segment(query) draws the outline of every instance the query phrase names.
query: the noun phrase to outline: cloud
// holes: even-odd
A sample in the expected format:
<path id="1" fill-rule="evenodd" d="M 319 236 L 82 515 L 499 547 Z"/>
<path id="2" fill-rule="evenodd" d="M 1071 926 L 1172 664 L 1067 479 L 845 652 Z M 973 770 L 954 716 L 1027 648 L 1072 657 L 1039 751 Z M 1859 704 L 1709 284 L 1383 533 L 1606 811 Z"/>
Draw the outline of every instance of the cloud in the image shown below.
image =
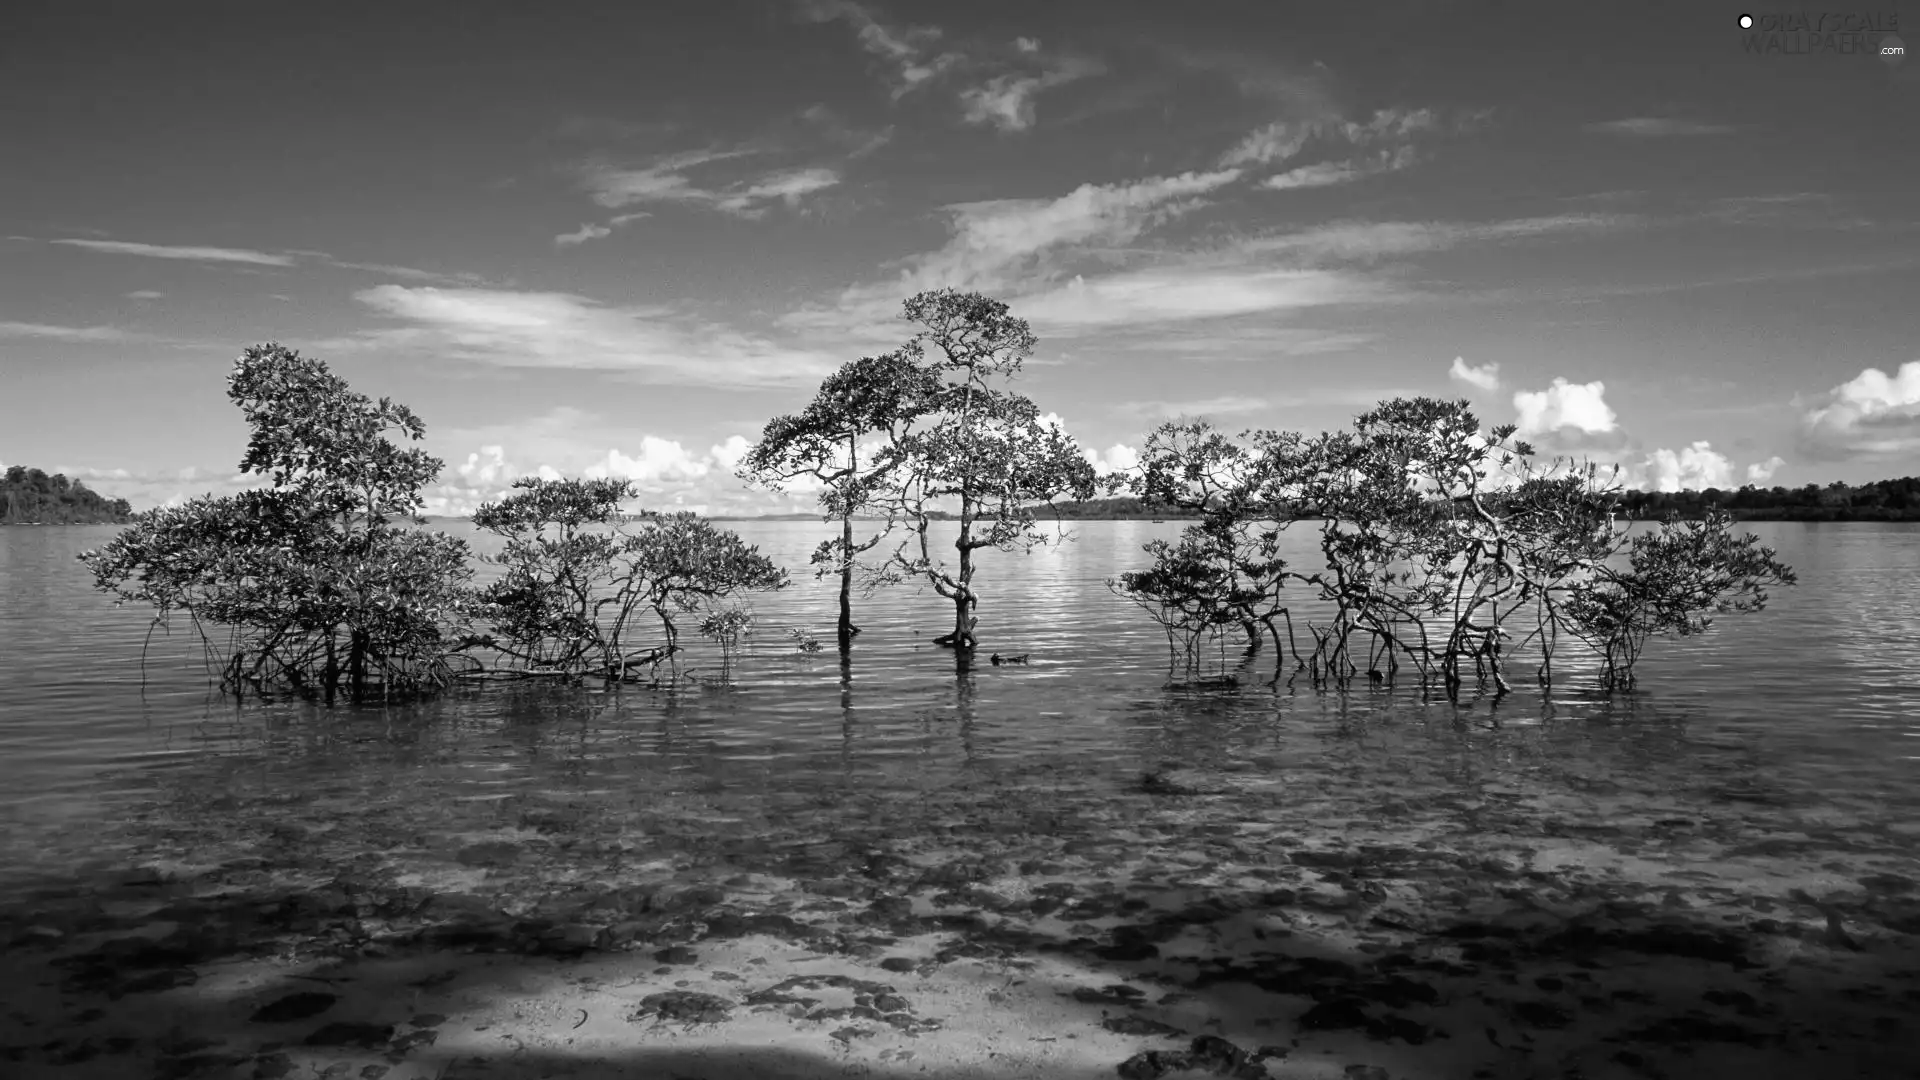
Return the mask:
<path id="1" fill-rule="evenodd" d="M 1125 444 L 1116 443 L 1104 451 L 1097 451 L 1093 449 L 1082 449 L 1082 457 L 1094 467 L 1096 474 L 1103 475 L 1131 472 L 1139 467 L 1141 458 L 1137 449 Z"/>
<path id="2" fill-rule="evenodd" d="M 1784 459 L 1776 455 L 1769 457 L 1766 461 L 1752 464 L 1747 467 L 1746 474 L 1747 482 L 1753 484 L 1763 484 L 1771 480 L 1779 468 L 1785 464 Z"/>
<path id="3" fill-rule="evenodd" d="M 1131 401 L 1118 404 L 1114 408 L 1119 414 L 1148 419 L 1240 414 L 1263 411 L 1271 406 L 1267 399 L 1237 395 L 1224 395 L 1212 398 L 1180 401 Z"/>
<path id="4" fill-rule="evenodd" d="M 1646 220 L 1633 214 L 1569 213 L 1563 214 L 1482 222 L 1345 221 L 1239 241 L 1238 248 L 1249 253 L 1283 254 L 1316 261 L 1359 262 L 1445 250 L 1474 243 L 1497 243 L 1579 235 L 1603 235 L 1639 227 Z"/>
<path id="5" fill-rule="evenodd" d="M 788 347 L 734 329 L 688 319 L 667 308 L 611 307 L 573 294 L 385 285 L 354 294 L 361 303 L 410 326 L 373 331 L 327 344 L 334 349 L 414 349 L 506 367 L 629 371 L 656 381 L 690 385 L 767 385 L 807 383 L 833 370 L 840 362 L 833 355 Z"/>
<path id="6" fill-rule="evenodd" d="M 555 246 L 564 247 L 575 246 L 611 236 L 616 229 L 629 223 L 651 217 L 651 212 L 640 211 L 616 215 L 607 220 L 606 224 L 583 223 L 573 232 L 556 235 L 554 239 Z"/>
<path id="7" fill-rule="evenodd" d="M 1364 174 L 1350 162 L 1327 162 L 1313 165 L 1304 166 L 1267 178 L 1260 183 L 1261 187 L 1272 190 L 1290 190 L 1338 185 L 1360 178 Z"/>
<path id="8" fill-rule="evenodd" d="M 1118 273 L 1090 279 L 1079 276 L 1059 287 L 1021 298 L 1018 309 L 1037 326 L 1056 331 L 1216 318 L 1387 299 L 1391 293 L 1384 287 L 1344 274 L 1314 269 L 1265 269 L 1245 267 L 1171 267 Z"/>
<path id="9" fill-rule="evenodd" d="M 1038 74 L 1001 74 L 987 80 L 984 84 L 962 90 L 960 96 L 964 118 L 968 123 L 991 125 L 1004 132 L 1024 131 L 1034 124 L 1036 116 L 1034 99 L 1040 92 L 1100 72 L 1100 65 L 1078 58 L 1064 58 Z M 1032 43 L 1033 49 L 1022 49 L 1022 53 L 1038 53 L 1038 43 L 1029 38 L 1020 40 Z"/>
<path id="10" fill-rule="evenodd" d="M 1808 455 L 1823 460 L 1894 457 L 1920 452 L 1920 361 L 1908 361 L 1891 376 L 1871 367 L 1822 396 L 1821 403 L 1806 410 L 1801 417 L 1801 441 Z"/>
<path id="11" fill-rule="evenodd" d="M 1095 244 L 1122 244 L 1193 207 L 1184 200 L 1220 189 L 1241 177 L 1238 170 L 1194 172 L 1107 185 L 1084 184 L 1066 195 L 1051 199 L 1006 199 L 949 206 L 953 236 L 942 248 L 913 261 L 901 284 L 907 287 L 1003 288 L 1036 269 L 1042 256 L 1063 248 Z"/>
<path id="12" fill-rule="evenodd" d="M 1455 357 L 1449 369 L 1449 377 L 1457 381 L 1465 383 L 1486 391 L 1496 391 L 1500 385 L 1498 375 L 1499 365 L 1496 361 L 1477 367 L 1467 365 L 1462 357 Z"/>
<path id="13" fill-rule="evenodd" d="M 24 338 L 57 342 L 82 343 L 126 342 L 140 340 L 139 336 L 118 328 L 105 326 L 79 327 L 26 322 L 0 321 L 0 338 Z"/>
<path id="14" fill-rule="evenodd" d="M 1512 399 L 1517 415 L 1518 436 L 1523 439 L 1544 439 L 1561 443 L 1590 442 L 1596 437 L 1618 434 L 1617 416 L 1604 399 L 1605 386 L 1601 380 L 1577 385 L 1557 376 L 1545 391 L 1518 391 Z"/>
<path id="15" fill-rule="evenodd" d="M 688 176 L 689 171 L 714 163 L 762 153 L 756 148 L 738 148 L 730 150 L 702 150 L 671 155 L 643 168 L 625 169 L 601 165 L 586 169 L 582 178 L 596 202 L 613 209 L 641 203 L 679 203 L 700 206 L 748 217 L 760 216 L 775 201 L 795 207 L 804 196 L 839 184 L 840 173 L 824 166 L 769 171 L 752 180 L 739 180 L 717 188 L 697 184 Z"/>
<path id="16" fill-rule="evenodd" d="M 136 511 L 163 506 L 177 506 L 194 497 L 205 495 L 223 496 L 266 485 L 266 478 L 228 470 L 211 470 L 196 468 L 135 470 L 57 464 L 48 472 L 63 474 L 78 481 L 105 497 L 126 499 Z"/>
<path id="17" fill-rule="evenodd" d="M 1304 121 L 1292 120 L 1274 121 L 1253 130 L 1222 155 L 1219 164 L 1224 167 L 1262 165 L 1286 161 L 1301 153 L 1311 142 L 1340 143 L 1355 147 L 1366 147 L 1380 142 L 1403 143 L 1417 133 L 1436 131 L 1443 127 L 1440 116 L 1430 109 L 1389 108 L 1377 111 L 1367 122 L 1346 121 L 1328 117 Z M 1464 118 L 1454 121 L 1454 127 L 1466 126 L 1473 121 Z M 1387 160 L 1394 159 L 1394 147 L 1388 147 Z M 1400 167 L 1412 163 L 1409 155 Z"/>
<path id="18" fill-rule="evenodd" d="M 589 223 L 584 223 L 572 232 L 558 234 L 553 238 L 556 246 L 564 247 L 580 245 L 592 240 L 605 238 L 612 235 L 613 229 Z"/>
<path id="19" fill-rule="evenodd" d="M 933 54 L 932 50 L 943 35 L 938 28 L 921 26 L 890 26 L 879 21 L 863 6 L 850 0 L 806 0 L 801 7 L 802 16 L 814 22 L 843 21 L 853 28 L 863 49 L 889 66 L 893 83 L 893 96 L 896 100 L 912 92 L 962 60 L 958 54 L 950 52 Z"/>
<path id="20" fill-rule="evenodd" d="M 483 428 L 442 430 L 434 436 L 438 445 L 474 447 L 478 449 L 449 455 L 450 459 L 464 462 L 443 473 L 442 482 L 427 491 L 429 514 L 465 516 L 482 504 L 510 495 L 513 480 L 533 474 L 552 480 L 569 477 L 626 479 L 634 483 L 640 495 L 627 509 L 695 509 L 701 512 L 749 515 L 813 510 L 819 485 L 798 481 L 781 492 L 749 488 L 732 473 L 753 446 L 750 439 L 734 433 L 700 453 L 690 443 L 658 433 L 633 433 L 627 423 L 571 407 L 558 407 L 542 413 Z"/>
<path id="21" fill-rule="evenodd" d="M 1725 489 L 1733 486 L 1733 468 L 1729 458 L 1712 449 L 1709 441 L 1696 441 L 1679 451 L 1663 448 L 1654 450 L 1647 455 L 1640 470 L 1643 488 L 1661 492 L 1698 491 L 1711 487 Z"/>
<path id="22" fill-rule="evenodd" d="M 753 444 L 743 436 L 733 435 L 723 442 L 710 448 L 710 455 L 720 468 L 728 473 L 732 473 L 751 450 Z"/>
<path id="23" fill-rule="evenodd" d="M 481 278 L 472 274 L 449 274 L 400 265 L 341 260 L 326 252 L 300 249 L 276 252 L 221 247 L 158 245 L 145 243 L 69 238 L 54 238 L 45 242 L 102 253 L 198 262 L 280 267 L 292 267 L 304 259 L 339 269 L 363 271 L 414 280 L 477 283 Z M 154 299 L 163 295 L 147 289 L 128 294 L 135 299 Z"/>
<path id="24" fill-rule="evenodd" d="M 131 242 L 67 238 L 55 238 L 46 242 L 97 252 L 189 261 L 230 263 L 282 267 L 294 265 L 293 255 L 270 253 L 256 250 L 203 246 L 173 246 Z"/>
<path id="25" fill-rule="evenodd" d="M 1732 126 L 1706 123 L 1670 117 L 1635 117 L 1588 124 L 1587 131 L 1627 137 L 1658 137 L 1710 135 L 1731 133 L 1736 129 Z"/>
<path id="26" fill-rule="evenodd" d="M 1219 163 L 1224 167 L 1236 167 L 1267 164 L 1276 161 L 1283 161 L 1295 156 L 1318 131 L 1317 125 L 1310 123 L 1275 121 L 1256 129 L 1245 136 L 1233 147 L 1221 156 Z"/>
<path id="27" fill-rule="evenodd" d="M 136 290 L 125 294 L 128 299 L 147 301 L 162 299 L 166 294 L 156 290 Z"/>

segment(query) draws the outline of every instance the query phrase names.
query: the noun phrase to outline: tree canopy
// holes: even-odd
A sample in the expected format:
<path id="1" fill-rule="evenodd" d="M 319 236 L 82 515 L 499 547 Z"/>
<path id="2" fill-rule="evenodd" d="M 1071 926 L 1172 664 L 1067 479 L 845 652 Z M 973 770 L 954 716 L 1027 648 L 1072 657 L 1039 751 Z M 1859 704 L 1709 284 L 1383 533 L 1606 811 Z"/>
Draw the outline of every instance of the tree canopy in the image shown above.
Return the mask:
<path id="1" fill-rule="evenodd" d="M 15 465 L 8 468 L 0 485 L 0 524 L 70 524 L 125 523 L 133 519 L 133 509 L 125 499 L 104 497 L 63 474 L 48 474 L 41 469 Z"/>

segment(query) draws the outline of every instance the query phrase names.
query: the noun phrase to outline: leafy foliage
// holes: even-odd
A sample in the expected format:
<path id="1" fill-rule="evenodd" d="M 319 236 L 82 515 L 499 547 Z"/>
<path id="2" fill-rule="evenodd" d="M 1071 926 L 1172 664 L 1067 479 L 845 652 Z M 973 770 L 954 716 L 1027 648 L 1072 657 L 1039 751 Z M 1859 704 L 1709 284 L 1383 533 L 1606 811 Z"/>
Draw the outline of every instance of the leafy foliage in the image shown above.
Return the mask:
<path id="1" fill-rule="evenodd" d="M 126 523 L 134 517 L 132 509 L 125 499 L 108 499 L 62 474 L 48 474 L 37 468 L 13 466 L 8 468 L 0 485 L 0 524 L 40 523 L 47 524 Z"/>
<path id="2" fill-rule="evenodd" d="M 246 350 L 228 378 L 228 397 L 242 408 L 252 433 L 241 470 L 266 478 L 271 486 L 226 497 L 203 497 L 144 516 L 102 549 L 81 554 L 101 590 L 155 607 L 161 623 L 178 610 L 198 627 L 223 689 L 232 693 L 289 691 L 331 699 L 342 689 L 358 701 L 377 687 L 384 698 L 407 697 L 436 691 L 453 676 L 447 656 L 477 610 L 464 541 L 395 524 L 424 505 L 418 490 L 436 476 L 442 463 L 417 449 L 403 450 L 387 436 L 423 437 L 423 424 L 403 407 L 355 393 L 322 362 L 271 343 Z M 209 624 L 229 630 L 226 645 L 217 647 L 203 630 Z"/>
<path id="3" fill-rule="evenodd" d="M 682 651 L 675 615 L 708 610 L 711 614 L 704 628 L 714 631 L 728 653 L 751 621 L 714 606 L 742 592 L 783 588 L 787 574 L 733 533 L 691 513 L 638 515 L 642 527 L 630 532 L 619 504 L 636 493 L 628 481 L 526 478 L 515 482 L 516 493 L 476 511 L 474 523 L 507 539 L 501 555 L 487 557 L 505 570 L 484 592 L 493 632 L 473 638 L 471 644 L 496 649 L 528 673 L 620 679 L 655 671 Z M 637 618 L 648 612 L 659 621 L 663 640 L 643 650 L 636 647 Z"/>
<path id="4" fill-rule="evenodd" d="M 802 414 L 778 416 L 766 424 L 761 437 L 736 470 L 743 479 L 778 489 L 797 480 L 810 479 L 822 484 L 819 498 L 825 519 L 841 521 L 841 536 L 821 543 L 811 559 L 821 577 L 833 572 L 840 577 L 838 636 L 841 650 L 846 651 L 858 629 L 852 624 L 851 593 L 859 556 L 881 543 L 892 521 L 856 543 L 853 516 L 872 506 L 872 492 L 886 481 L 894 460 L 861 461 L 861 441 L 876 434 L 896 443 L 940 388 L 936 375 L 902 352 L 850 361 L 826 379 Z"/>
<path id="5" fill-rule="evenodd" d="M 882 451 L 879 466 L 886 481 L 868 492 L 868 500 L 912 532 L 888 557 L 885 572 L 891 578 L 919 578 L 955 604 L 954 630 L 934 641 L 964 650 L 974 647 L 975 553 L 982 548 L 1021 552 L 1055 538 L 1037 529 L 1034 507 L 1064 496 L 1089 500 L 1099 487 L 1092 467 L 1066 432 L 1042 420 L 1038 405 L 1006 388 L 1037 341 L 1026 322 L 1012 316 L 1006 304 L 981 295 L 948 289 L 917 294 L 904 303 L 905 316 L 922 327 L 900 351 L 934 373 L 939 385 L 916 402 L 915 425 L 901 432 Z M 942 502 L 957 505 L 959 529 L 953 565 L 935 555 L 929 533 Z"/>
<path id="6" fill-rule="evenodd" d="M 1343 687 L 1363 671 L 1373 681 L 1390 681 L 1403 664 L 1456 698 L 1469 676 L 1506 694 L 1511 665 L 1528 647 L 1537 651 L 1539 679 L 1549 680 L 1558 639 L 1568 633 L 1598 651 L 1604 685 L 1631 685 L 1631 667 L 1649 636 L 1704 630 L 1706 610 L 1756 610 L 1765 603 L 1765 584 L 1792 582 L 1792 574 L 1751 537 L 1734 539 L 1724 514 L 1687 527 L 1674 520 L 1632 538 L 1615 520 L 1620 489 L 1591 466 L 1562 461 L 1539 465 L 1510 425 L 1483 432 L 1466 403 L 1419 398 L 1388 401 L 1357 419 L 1352 430 L 1315 437 L 1267 431 L 1230 439 L 1202 423 L 1166 424 L 1149 439 L 1139 486 L 1143 496 L 1200 512 L 1178 545 L 1149 544 L 1153 568 L 1120 576 L 1112 587 L 1156 613 L 1174 646 L 1183 637 L 1191 669 L 1196 639 L 1239 623 L 1253 650 L 1268 636 L 1276 645 L 1276 679 L 1284 659 L 1279 626 L 1294 640 L 1286 586 L 1300 586 L 1330 619 L 1306 622 L 1312 648 L 1294 657 L 1315 683 Z M 1276 556 L 1281 532 L 1299 522 L 1315 522 L 1324 570 L 1296 571 Z M 1623 551 L 1630 552 L 1628 570 L 1617 566 Z"/>

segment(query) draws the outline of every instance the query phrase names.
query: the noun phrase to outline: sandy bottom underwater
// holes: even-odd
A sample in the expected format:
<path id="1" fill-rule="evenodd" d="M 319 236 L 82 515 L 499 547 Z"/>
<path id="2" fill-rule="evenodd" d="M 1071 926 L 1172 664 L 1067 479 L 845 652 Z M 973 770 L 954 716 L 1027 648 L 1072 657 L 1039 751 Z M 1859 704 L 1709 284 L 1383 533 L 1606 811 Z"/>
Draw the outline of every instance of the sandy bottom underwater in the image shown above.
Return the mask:
<path id="1" fill-rule="evenodd" d="M 1171 776 L 1067 789 L 1037 776 L 1023 787 L 841 797 L 768 821 L 693 801 L 617 810 L 555 795 L 504 802 L 490 825 L 453 834 L 377 800 L 314 803 L 267 795 L 152 811 L 122 850 L 107 836 L 81 883 L 42 888 L 0 904 L 0 1073 L 8 1077 L 653 1078 L 688 1080 L 801 1077 L 1679 1078 L 1920 1077 L 1920 825 L 1817 819 L 1768 805 L 1764 791 L 1727 792 L 1719 808 L 1601 783 L 1414 793 L 1380 780 Z"/>

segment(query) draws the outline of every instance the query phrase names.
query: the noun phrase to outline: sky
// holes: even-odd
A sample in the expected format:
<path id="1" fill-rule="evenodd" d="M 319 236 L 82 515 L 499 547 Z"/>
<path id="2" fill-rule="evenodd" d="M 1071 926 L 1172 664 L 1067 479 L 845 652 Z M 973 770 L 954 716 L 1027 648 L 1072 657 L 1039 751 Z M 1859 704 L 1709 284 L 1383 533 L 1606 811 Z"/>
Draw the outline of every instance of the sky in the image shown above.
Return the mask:
<path id="1" fill-rule="evenodd" d="M 1920 7 L 1745 8 L 1733 3 L 1164 0 L 933 3 L 854 0 L 667 0 L 654 4 L 129 2 L 12 0 L 0 18 L 0 462 L 57 470 L 142 508 L 238 489 L 246 433 L 224 379 L 244 347 L 273 340 L 324 360 L 359 392 L 411 406 L 446 469 L 427 495 L 430 514 L 466 514 L 526 474 L 629 477 L 649 506 L 746 515 L 808 508 L 812 495 L 747 489 L 732 470 L 771 416 L 802 410 L 824 374 L 909 337 L 900 302 L 917 290 L 952 286 L 1004 299 L 1039 335 L 1019 388 L 1061 421 L 1103 471 L 1128 467 L 1150 429 L 1170 417 L 1205 417 L 1226 428 L 1332 429 L 1394 395 L 1468 398 L 1485 424 L 1514 423 L 1543 451 L 1590 454 L 1646 488 L 1857 482 L 1920 473 L 1920 63 L 1877 56 L 1884 29 L 1920 44 Z"/>

